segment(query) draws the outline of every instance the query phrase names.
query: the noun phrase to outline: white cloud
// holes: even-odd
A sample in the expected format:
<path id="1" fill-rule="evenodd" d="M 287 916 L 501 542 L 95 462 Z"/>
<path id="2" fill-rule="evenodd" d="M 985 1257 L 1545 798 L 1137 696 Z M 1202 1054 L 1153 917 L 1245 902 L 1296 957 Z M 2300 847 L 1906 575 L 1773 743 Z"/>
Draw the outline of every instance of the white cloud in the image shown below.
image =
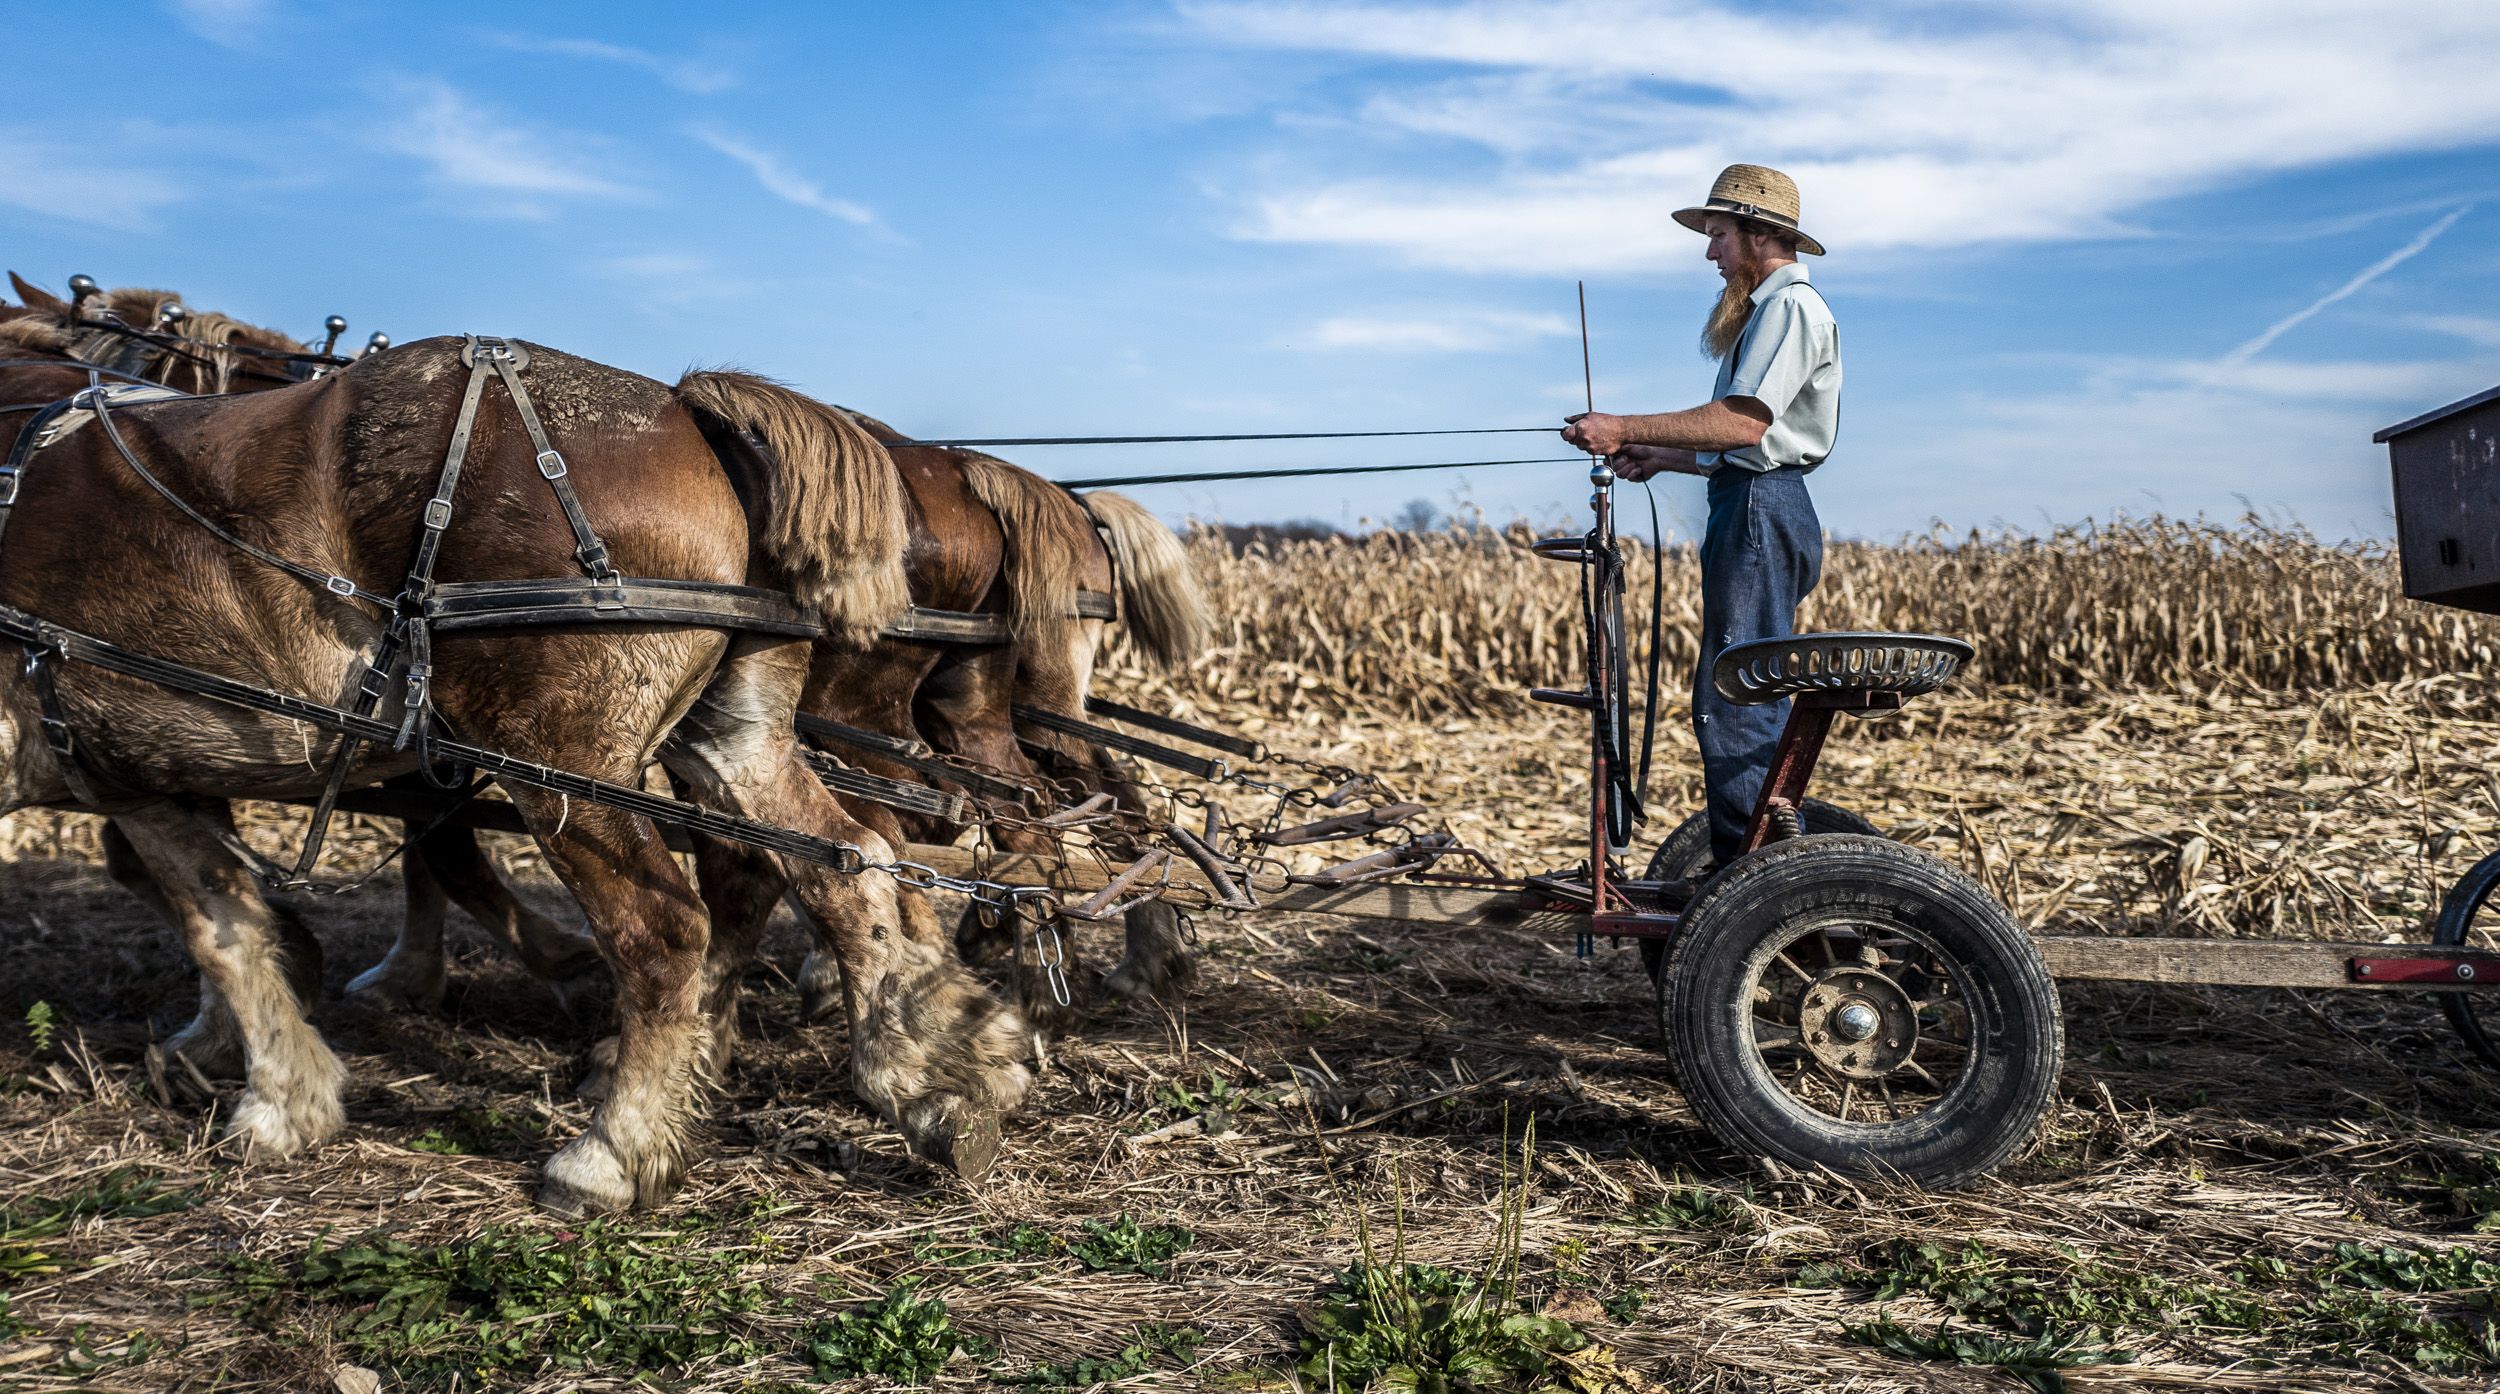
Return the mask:
<path id="1" fill-rule="evenodd" d="M 723 63 L 704 58 L 667 56 L 602 40 L 565 37 L 544 37 L 499 33 L 488 36 L 505 49 L 616 64 L 649 72 L 674 89 L 697 94 L 717 93 L 738 86 L 740 75 Z"/>
<path id="2" fill-rule="evenodd" d="M 385 148 L 423 163 L 434 181 L 472 199 L 485 195 L 486 201 L 466 204 L 472 211 L 534 218 L 550 216 L 555 202 L 580 199 L 621 200 L 639 196 L 638 188 L 600 171 L 606 162 L 583 138 L 529 127 L 497 116 L 439 79 L 396 83 L 393 118 L 380 137 Z"/>
<path id="3" fill-rule="evenodd" d="M 157 213 L 190 197 L 190 189 L 176 180 L 148 170 L 119 165 L 98 155 L 89 145 L 64 141 L 19 127 L 0 127 L 0 203 L 44 215 L 121 231 L 141 231 L 153 228 Z"/>
<path id="4" fill-rule="evenodd" d="M 2500 349 L 2500 318 L 2454 314 L 2425 314 L 2408 317 L 2405 322 L 2415 327 L 2459 339 L 2479 347 Z"/>
<path id="5" fill-rule="evenodd" d="M 1473 271 L 1537 274 L 1655 269 L 1687 251 L 1660 233 L 1666 211 L 1699 198 L 1719 167 L 1739 158 L 1777 164 L 1801 181 L 1808 229 L 1845 252 L 2124 235 L 2127 218 L 2154 203 L 2274 172 L 2372 156 L 2500 143 L 2500 89 L 2484 71 L 2500 43 L 2500 6 L 2468 0 L 2407 4 L 2398 23 L 2375 0 L 2290 0 L 2258 12 L 2224 0 L 2033 0 L 2004 7 L 1953 0 L 1773 13 L 1722 0 L 1471 0 L 1453 4 L 1182 0 L 1180 14 L 1205 41 L 1240 50 L 1280 50 L 1342 58 L 1344 71 L 1286 112 L 1294 121 L 1331 123 L 1343 134 L 1246 178 L 1237 233 L 1249 239 L 1373 248 L 1408 262 Z"/>
<path id="6" fill-rule="evenodd" d="M 1524 341 L 1568 336 L 1576 332 L 1572 323 L 1560 315 L 1488 311 L 1407 316 L 1340 316 L 1323 320 L 1310 331 L 1306 342 L 1325 349 L 1407 352 L 1483 352 L 1518 346 Z"/>
<path id="7" fill-rule="evenodd" d="M 239 47 L 254 39 L 274 16 L 276 7 L 272 0 L 168 0 L 168 7 L 181 23 L 198 35 L 222 46 Z"/>
<path id="8" fill-rule="evenodd" d="M 874 227 L 880 223 L 874 211 L 862 204 L 829 194 L 820 183 L 798 173 L 777 156 L 732 133 L 715 127 L 699 127 L 690 132 L 696 139 L 746 167 L 767 192 L 784 201 L 857 226 Z"/>

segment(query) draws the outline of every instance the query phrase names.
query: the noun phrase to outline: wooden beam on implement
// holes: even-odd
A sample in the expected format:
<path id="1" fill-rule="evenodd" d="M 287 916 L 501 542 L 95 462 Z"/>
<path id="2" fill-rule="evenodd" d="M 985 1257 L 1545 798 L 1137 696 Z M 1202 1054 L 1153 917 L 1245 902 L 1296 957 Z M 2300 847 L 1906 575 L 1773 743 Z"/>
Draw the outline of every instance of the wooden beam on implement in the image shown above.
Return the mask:
<path id="1" fill-rule="evenodd" d="M 2415 945 L 2324 941 L 2195 939 L 2179 937 L 2036 936 L 2035 941 L 2052 976 L 2062 980 L 2136 982 L 2272 988 L 2315 988 L 2451 992 L 2476 990 L 2476 983 L 2374 982 L 2354 979 L 2351 966 L 2355 959 L 2399 959 L 2450 963 L 2480 957 L 2472 950 Z"/>
<path id="2" fill-rule="evenodd" d="M 1537 900 L 1521 892 L 1383 882 L 1349 886 L 1293 885 L 1277 892 L 1260 892 L 1260 912 L 1307 913 L 1374 921 L 1409 922 L 1455 927 L 1520 928 L 1538 932 L 1577 933 L 1586 918 L 1537 908 Z M 902 855 L 949 875 L 984 878 L 1008 884 L 1047 885 L 1063 893 L 1089 893 L 1107 884 L 1110 877 L 1097 867 L 1020 854 L 995 855 L 984 860 L 966 849 L 912 843 Z M 1212 892 L 1200 873 L 1177 860 L 1170 866 L 1172 884 Z"/>

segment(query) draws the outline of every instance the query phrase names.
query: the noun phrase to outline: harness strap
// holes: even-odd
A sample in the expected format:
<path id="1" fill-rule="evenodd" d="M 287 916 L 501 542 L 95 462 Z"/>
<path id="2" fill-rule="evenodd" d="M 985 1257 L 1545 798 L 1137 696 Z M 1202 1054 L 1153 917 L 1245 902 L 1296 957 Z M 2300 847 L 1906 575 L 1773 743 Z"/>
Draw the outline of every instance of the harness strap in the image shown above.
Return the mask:
<path id="1" fill-rule="evenodd" d="M 492 776 L 647 817 L 659 823 L 760 848 L 853 874 L 869 868 L 864 851 L 858 846 L 703 807 L 634 787 L 563 770 L 491 749 L 448 740 L 439 742 L 447 757 Z M 391 727 L 318 701 L 238 681 L 49 624 L 6 604 L 0 604 L 0 640 L 53 650 L 66 660 L 97 666 L 185 694 L 303 722 L 366 742 L 389 741 Z"/>
<path id="2" fill-rule="evenodd" d="M 65 399 L 45 405 L 20 427 L 4 460 L 0 462 L 0 540 L 4 540 L 7 524 L 19 493 L 24 472 L 36 451 L 56 437 L 49 432 L 53 423 L 73 409 L 71 399 Z"/>
<path id="3" fill-rule="evenodd" d="M 1221 781 L 1229 769 L 1222 759 L 1194 755 L 1172 747 L 1074 717 L 1019 703 L 1012 707 L 1012 720 L 1128 754 L 1210 781 Z"/>
<path id="4" fill-rule="evenodd" d="M 539 473 L 547 480 L 577 540 L 576 555 L 586 575 L 593 580 L 611 584 L 619 578 L 609 561 L 607 549 L 592 527 L 569 480 L 569 470 L 562 454 L 553 447 L 516 369 L 527 364 L 526 350 L 498 338 L 472 336 L 462 355 L 472 362 L 490 363 L 512 397 L 534 449 Z"/>
<path id="5" fill-rule="evenodd" d="M 262 563 L 295 576 L 340 598 L 360 600 L 388 609 L 393 601 L 361 587 L 345 576 L 325 572 L 278 555 L 249 542 L 206 516 L 162 481 L 141 462 L 119 431 L 109 409 L 116 405 L 116 394 L 148 392 L 145 402 L 187 396 L 167 389 L 108 388 L 99 384 L 83 390 L 68 400 L 91 414 L 127 467 L 176 509 L 215 538 Z M 123 404 L 142 399 L 124 396 Z M 36 449 L 47 442 L 37 441 Z"/>
<path id="6" fill-rule="evenodd" d="M 422 601 L 422 616 L 433 628 L 446 631 L 603 623 L 630 623 L 716 627 L 811 638 L 823 632 L 815 615 L 780 592 L 722 583 L 619 577 L 611 581 L 570 578 L 448 583 L 434 586 Z"/>
<path id="7" fill-rule="evenodd" d="M 73 795 L 80 803 L 92 806 L 98 802 L 96 791 L 77 754 L 74 732 L 68 722 L 57 689 L 55 670 L 63 654 L 59 641 L 46 639 L 26 644 L 22 670 L 37 694 L 43 735 Z"/>

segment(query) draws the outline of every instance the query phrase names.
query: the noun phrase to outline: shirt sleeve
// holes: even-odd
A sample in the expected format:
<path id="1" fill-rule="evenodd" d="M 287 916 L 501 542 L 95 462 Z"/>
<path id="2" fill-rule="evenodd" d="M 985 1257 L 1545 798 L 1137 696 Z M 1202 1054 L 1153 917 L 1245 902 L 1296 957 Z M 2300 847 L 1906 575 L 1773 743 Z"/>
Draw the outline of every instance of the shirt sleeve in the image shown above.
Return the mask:
<path id="1" fill-rule="evenodd" d="M 1777 421 L 1814 372 L 1811 329 L 1803 309 L 1789 295 L 1778 295 L 1756 308 L 1755 320 L 1747 329 L 1724 397 L 1747 397 L 1760 401 Z"/>

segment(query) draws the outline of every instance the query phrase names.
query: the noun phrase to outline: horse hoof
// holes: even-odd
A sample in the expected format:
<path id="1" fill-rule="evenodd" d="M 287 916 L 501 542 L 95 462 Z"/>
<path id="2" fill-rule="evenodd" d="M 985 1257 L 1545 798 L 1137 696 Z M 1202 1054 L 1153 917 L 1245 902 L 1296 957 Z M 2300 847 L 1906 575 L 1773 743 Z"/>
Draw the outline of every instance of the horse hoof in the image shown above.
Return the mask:
<path id="1" fill-rule="evenodd" d="M 958 1097 L 941 1101 L 930 1101 L 915 1111 L 917 1126 L 905 1128 L 912 1151 L 928 1162 L 947 1169 L 967 1182 L 979 1182 L 989 1175 L 1005 1145 L 1000 1114 L 981 1109 Z"/>
<path id="2" fill-rule="evenodd" d="M 304 1098 L 292 1107 L 251 1090 L 240 1101 L 225 1132 L 226 1139 L 254 1158 L 284 1158 L 303 1152 L 336 1134 L 344 1125 L 343 1113 L 336 1099 Z"/>
<path id="3" fill-rule="evenodd" d="M 635 1189 L 618 1160 L 604 1142 L 592 1134 L 578 1139 L 548 1160 L 535 1201 L 541 1208 L 562 1218 L 584 1218 L 597 1215 L 627 1212 L 635 1207 Z"/>
<path id="4" fill-rule="evenodd" d="M 346 999 L 352 1004 L 371 1009 L 395 1013 L 435 1013 L 440 1011 L 446 994 L 447 980 L 439 971 L 428 980 L 411 981 L 408 974 L 398 971 L 391 960 L 386 959 L 350 981 L 345 990 Z"/>

